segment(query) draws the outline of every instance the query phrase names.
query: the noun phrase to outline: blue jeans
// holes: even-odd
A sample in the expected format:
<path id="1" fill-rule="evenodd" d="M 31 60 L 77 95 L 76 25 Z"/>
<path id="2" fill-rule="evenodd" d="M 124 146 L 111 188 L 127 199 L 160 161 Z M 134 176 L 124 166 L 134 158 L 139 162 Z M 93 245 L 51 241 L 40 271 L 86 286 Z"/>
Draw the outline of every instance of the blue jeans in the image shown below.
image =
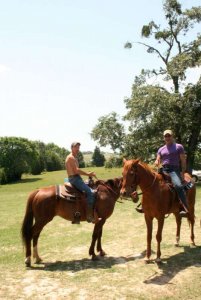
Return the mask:
<path id="1" fill-rule="evenodd" d="M 169 174 L 170 176 L 175 189 L 176 189 L 178 195 L 184 206 L 188 209 L 188 206 L 186 196 L 181 180 L 180 171 L 179 167 L 170 165 L 165 165 L 164 167 L 163 165 L 163 170 Z"/>
<path id="2" fill-rule="evenodd" d="M 88 205 L 92 207 L 93 207 L 94 201 L 94 194 L 89 186 L 85 184 L 85 183 L 81 177 L 82 176 L 77 175 L 73 177 L 71 177 L 69 178 L 69 182 L 74 186 L 80 191 L 83 192 L 83 191 L 86 192 Z"/>

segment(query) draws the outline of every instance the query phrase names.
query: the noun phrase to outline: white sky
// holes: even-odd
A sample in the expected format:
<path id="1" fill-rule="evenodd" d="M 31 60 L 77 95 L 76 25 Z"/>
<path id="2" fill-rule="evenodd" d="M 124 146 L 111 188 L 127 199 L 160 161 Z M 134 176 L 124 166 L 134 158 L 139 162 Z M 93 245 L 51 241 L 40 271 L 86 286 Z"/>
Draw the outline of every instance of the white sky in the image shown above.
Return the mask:
<path id="1" fill-rule="evenodd" d="M 130 51 L 123 48 L 126 41 L 140 41 L 140 34 L 142 26 L 152 20 L 160 24 L 162 20 L 162 0 L 143 0 L 139 1 L 127 0 L 35 0 L 0 0 L 0 113 L 0 136 L 16 136 L 23 137 L 33 140 L 40 140 L 46 143 L 52 142 L 62 147 L 69 149 L 72 141 L 77 140 L 81 142 L 81 151 L 94 150 L 96 144 L 90 137 L 90 132 L 97 123 L 98 118 L 114 111 L 121 116 L 126 113 L 124 102 L 124 98 L 130 96 L 132 84 L 135 76 L 139 74 L 142 68 L 150 69 L 156 66 L 160 61 L 152 55 L 147 54 L 144 48 L 138 45 Z M 200 0 L 182 0 L 184 7 L 200 6 Z M 197 70 L 192 76 L 197 72 L 197 76 L 201 72 Z"/>

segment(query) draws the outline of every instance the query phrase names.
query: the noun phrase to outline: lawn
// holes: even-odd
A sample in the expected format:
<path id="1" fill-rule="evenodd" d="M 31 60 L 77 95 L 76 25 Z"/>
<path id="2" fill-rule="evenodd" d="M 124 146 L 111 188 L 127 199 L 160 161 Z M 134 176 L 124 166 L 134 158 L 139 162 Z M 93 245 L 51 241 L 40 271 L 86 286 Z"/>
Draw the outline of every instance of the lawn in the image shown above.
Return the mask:
<path id="1" fill-rule="evenodd" d="M 0 186 L 0 246 L 1 250 L 0 263 L 0 299 L 128 299 L 200 299 L 201 291 L 201 230 L 200 226 L 201 212 L 201 185 L 197 185 L 195 236 L 196 247 L 189 247 L 190 230 L 187 222 L 184 218 L 182 226 L 180 247 L 174 247 L 176 226 L 173 214 L 169 216 L 165 221 L 163 233 L 163 240 L 161 245 L 162 257 L 162 264 L 158 265 L 154 263 L 146 265 L 143 260 L 144 251 L 146 247 L 146 230 L 143 215 L 136 212 L 132 202 L 117 203 L 113 215 L 107 220 L 103 230 L 103 248 L 108 255 L 96 262 L 91 261 L 88 255 L 88 250 L 91 240 L 93 225 L 84 222 L 79 225 L 73 225 L 69 222 L 57 217 L 45 227 L 39 240 L 39 252 L 44 261 L 39 265 L 33 265 L 31 269 L 26 269 L 24 263 L 24 253 L 20 236 L 20 230 L 26 204 L 26 200 L 30 191 L 40 187 L 64 183 L 65 171 L 45 173 L 39 176 L 26 175 L 19 183 Z M 121 169 L 114 169 L 94 168 L 99 179 L 107 179 L 121 176 Z M 153 248 L 153 258 L 155 257 L 156 245 L 155 239 L 156 223 L 154 221 Z"/>

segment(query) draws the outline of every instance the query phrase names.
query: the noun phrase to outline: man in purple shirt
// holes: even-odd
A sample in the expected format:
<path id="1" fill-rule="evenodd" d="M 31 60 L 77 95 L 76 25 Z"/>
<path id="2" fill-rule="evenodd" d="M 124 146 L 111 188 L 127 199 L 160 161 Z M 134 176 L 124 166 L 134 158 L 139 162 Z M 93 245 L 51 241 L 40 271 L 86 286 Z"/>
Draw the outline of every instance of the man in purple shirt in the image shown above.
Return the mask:
<path id="1" fill-rule="evenodd" d="M 155 163 L 156 166 L 159 166 L 161 163 L 163 167 L 163 170 L 169 174 L 171 178 L 173 184 L 183 205 L 185 211 L 181 211 L 180 214 L 182 216 L 186 216 L 188 212 L 188 206 L 185 192 L 182 183 L 183 178 L 184 180 L 184 173 L 186 169 L 186 159 L 184 149 L 182 145 L 174 142 L 173 133 L 172 131 L 168 129 L 169 130 L 165 130 L 163 134 L 165 142 L 165 145 L 158 149 L 157 156 Z M 181 169 L 180 171 L 180 167 L 181 165 Z"/>

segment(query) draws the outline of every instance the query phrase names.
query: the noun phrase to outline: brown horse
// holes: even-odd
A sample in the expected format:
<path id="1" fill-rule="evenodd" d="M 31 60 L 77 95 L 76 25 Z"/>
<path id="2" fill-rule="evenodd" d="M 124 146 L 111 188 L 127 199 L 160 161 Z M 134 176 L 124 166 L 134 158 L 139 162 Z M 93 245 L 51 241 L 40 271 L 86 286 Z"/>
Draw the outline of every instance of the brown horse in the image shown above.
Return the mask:
<path id="1" fill-rule="evenodd" d="M 59 198 L 57 194 L 57 186 L 49 186 L 51 187 L 41 188 L 32 192 L 27 201 L 27 206 L 21 230 L 22 237 L 26 252 L 26 257 L 25 262 L 26 266 L 31 266 L 31 242 L 33 238 L 33 256 L 35 259 L 35 263 L 39 263 L 42 261 L 38 253 L 37 245 L 39 236 L 44 226 L 56 216 L 59 216 L 67 220 L 72 221 L 74 220 L 74 213 L 79 210 L 81 217 L 81 221 L 86 221 L 86 195 L 77 191 L 75 192 L 80 195 L 79 201 L 68 201 L 65 199 Z M 95 182 L 96 191 L 96 197 L 95 210 L 97 214 L 101 219 L 95 224 L 92 236 L 92 241 L 89 250 L 89 254 L 93 260 L 97 259 L 94 249 L 97 241 L 97 250 L 102 257 L 105 253 L 101 246 L 102 229 L 106 219 L 110 217 L 112 213 L 116 202 L 119 197 L 122 182 L 122 178 L 116 178 L 105 181 L 99 180 Z"/>
<path id="2" fill-rule="evenodd" d="M 180 208 L 180 203 L 176 192 L 170 188 L 163 178 L 163 176 L 155 172 L 147 165 L 137 160 L 124 160 L 122 189 L 121 190 L 121 195 L 126 196 L 130 196 L 134 202 L 137 202 L 136 191 L 137 186 L 141 187 L 142 195 L 142 206 L 147 228 L 147 247 L 145 260 L 149 262 L 151 254 L 151 245 L 152 235 L 153 219 L 156 218 L 158 222 L 158 228 L 156 236 L 157 244 L 157 256 L 156 261 L 160 262 L 161 253 L 160 246 L 165 215 L 172 213 L 175 215 L 177 225 L 176 238 L 176 246 L 179 242 L 180 236 L 181 218 L 179 214 Z M 189 208 L 188 220 L 191 228 L 191 242 L 194 246 L 194 213 L 195 197 L 196 191 L 194 185 L 187 193 L 187 197 Z M 185 174 L 186 178 L 190 179 L 190 175 Z"/>

